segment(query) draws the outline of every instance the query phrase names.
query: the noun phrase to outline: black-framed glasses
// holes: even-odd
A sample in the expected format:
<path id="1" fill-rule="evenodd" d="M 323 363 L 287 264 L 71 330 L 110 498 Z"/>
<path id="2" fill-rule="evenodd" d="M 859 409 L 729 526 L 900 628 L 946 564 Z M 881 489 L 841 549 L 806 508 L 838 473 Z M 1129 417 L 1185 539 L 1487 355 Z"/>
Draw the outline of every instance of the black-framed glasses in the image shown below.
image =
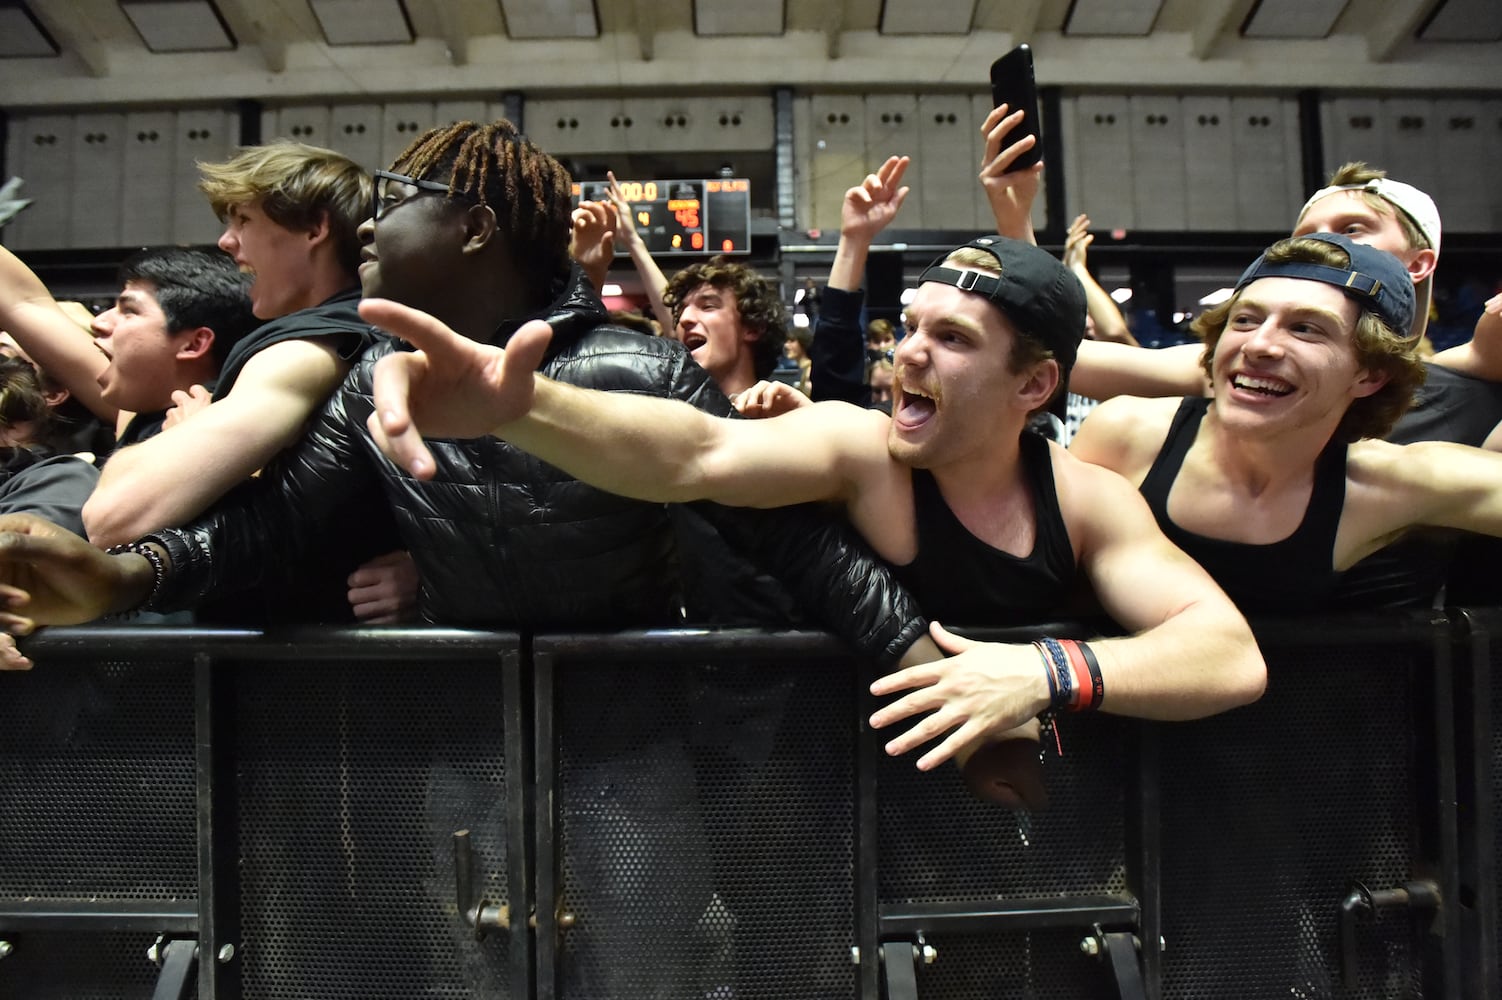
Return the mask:
<path id="1" fill-rule="evenodd" d="M 450 194 L 449 184 L 416 178 L 388 171 L 378 170 L 373 173 L 371 218 L 376 221 L 399 205 L 423 192 Z M 454 197 L 468 198 L 465 193 L 453 193 Z"/>

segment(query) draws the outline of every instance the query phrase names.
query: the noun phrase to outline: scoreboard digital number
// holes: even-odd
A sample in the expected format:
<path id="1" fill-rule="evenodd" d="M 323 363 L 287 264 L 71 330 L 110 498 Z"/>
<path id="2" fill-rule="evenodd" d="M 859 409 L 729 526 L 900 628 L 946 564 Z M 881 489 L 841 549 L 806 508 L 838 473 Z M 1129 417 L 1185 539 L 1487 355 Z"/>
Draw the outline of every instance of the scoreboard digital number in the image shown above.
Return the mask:
<path id="1" fill-rule="evenodd" d="M 717 178 L 692 180 L 617 181 L 630 208 L 635 228 L 652 254 L 745 254 L 750 253 L 750 183 L 747 179 Z M 573 184 L 574 202 L 608 200 L 609 182 L 592 181 Z"/>

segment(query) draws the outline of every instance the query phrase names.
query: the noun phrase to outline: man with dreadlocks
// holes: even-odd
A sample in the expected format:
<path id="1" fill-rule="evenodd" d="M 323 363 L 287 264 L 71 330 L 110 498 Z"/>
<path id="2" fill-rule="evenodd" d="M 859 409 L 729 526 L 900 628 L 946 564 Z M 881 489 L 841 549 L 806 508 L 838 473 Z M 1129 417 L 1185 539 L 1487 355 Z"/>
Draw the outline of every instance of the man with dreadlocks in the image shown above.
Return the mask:
<path id="1" fill-rule="evenodd" d="M 30 614 L 41 623 L 76 622 L 132 607 L 179 608 L 257 581 L 274 562 L 294 562 L 342 498 L 385 496 L 421 575 L 420 607 L 426 620 L 459 626 L 600 628 L 673 623 L 678 616 L 673 527 L 667 508 L 598 491 L 494 438 L 436 442 L 437 474 L 420 481 L 384 459 L 364 428 L 373 411 L 372 372 L 375 359 L 397 348 L 382 344 L 358 363 L 300 442 L 260 477 L 184 528 L 156 531 L 114 556 L 79 547 L 44 522 L 17 517 L 0 521 L 0 549 L 25 550 L 32 569 Z M 545 318 L 556 334 L 538 366 L 553 379 L 589 387 L 684 400 L 715 414 L 730 414 L 731 404 L 679 343 L 609 326 L 601 301 L 569 258 L 571 198 L 567 171 L 503 120 L 487 125 L 464 122 L 423 134 L 387 171 L 376 172 L 371 217 L 360 228 L 363 290 L 430 312 L 475 342 L 503 345 L 526 320 Z M 640 669 L 609 671 L 577 702 L 594 749 L 579 748 L 572 794 L 562 801 L 571 854 L 592 920 L 574 931 L 576 994 L 605 996 L 712 995 L 727 984 L 730 916 L 717 892 L 699 833 L 698 801 L 688 760 L 661 703 L 682 694 L 673 683 L 657 683 L 645 699 Z M 784 577 L 800 601 L 872 657 L 889 665 L 923 633 L 925 622 L 884 568 L 840 526 L 807 509 L 755 512 L 707 506 L 702 512 Z M 83 589 L 48 593 L 42 579 L 54 571 L 86 582 Z M 652 940 L 699 941 L 667 960 Z M 659 919 L 645 924 L 626 907 L 643 905 Z"/>

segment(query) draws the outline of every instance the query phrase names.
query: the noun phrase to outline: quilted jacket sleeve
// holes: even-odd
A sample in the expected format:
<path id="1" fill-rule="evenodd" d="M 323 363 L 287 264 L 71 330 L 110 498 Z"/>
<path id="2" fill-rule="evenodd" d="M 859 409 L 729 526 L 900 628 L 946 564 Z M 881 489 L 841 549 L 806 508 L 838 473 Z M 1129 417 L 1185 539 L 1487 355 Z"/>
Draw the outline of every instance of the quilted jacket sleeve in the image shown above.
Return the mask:
<path id="1" fill-rule="evenodd" d="M 147 536 L 168 551 L 173 571 L 148 610 L 171 611 L 193 608 L 208 598 L 220 598 L 262 582 L 283 566 L 296 565 L 313 537 L 347 498 L 364 496 L 381 503 L 377 476 L 362 448 L 354 438 L 347 409 L 349 394 L 359 395 L 363 365 L 355 365 L 340 388 L 333 393 L 302 440 L 271 463 L 261 475 L 237 488 L 185 527 L 165 529 Z"/>
<path id="2" fill-rule="evenodd" d="M 928 627 L 913 598 L 897 581 L 889 567 L 872 552 L 841 517 L 832 516 L 818 505 L 802 505 L 766 510 L 727 507 L 706 503 L 694 506 L 728 542 L 762 570 L 779 579 L 811 616 L 847 642 L 858 652 L 885 667 L 893 664 Z M 701 369 L 681 361 L 672 381 L 675 395 L 688 400 L 700 409 L 721 416 L 734 414 L 730 402 Z"/>

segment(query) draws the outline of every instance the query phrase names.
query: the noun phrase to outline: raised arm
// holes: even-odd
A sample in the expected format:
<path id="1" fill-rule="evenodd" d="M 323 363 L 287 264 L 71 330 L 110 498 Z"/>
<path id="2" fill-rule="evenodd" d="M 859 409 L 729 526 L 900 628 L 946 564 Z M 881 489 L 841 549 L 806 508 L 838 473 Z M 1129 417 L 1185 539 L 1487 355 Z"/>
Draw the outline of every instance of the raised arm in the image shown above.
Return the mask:
<path id="1" fill-rule="evenodd" d="M 1086 293 L 1088 315 L 1094 326 L 1092 339 L 1123 344 L 1134 347 L 1138 345 L 1115 302 L 1090 273 L 1087 263 L 1087 251 L 1094 238 L 1089 231 L 1089 217 L 1080 213 L 1068 229 L 1062 262 L 1080 281 Z"/>
<path id="2" fill-rule="evenodd" d="M 836 403 L 812 405 L 765 421 L 732 420 L 706 415 L 685 402 L 582 389 L 535 374 L 551 334 L 545 323 L 535 320 L 513 335 L 506 350 L 469 341 L 426 314 L 386 300 L 367 300 L 359 307 L 366 319 L 420 348 L 382 358 L 375 372 L 376 411 L 368 428 L 383 452 L 420 479 L 434 475 L 433 460 L 420 437 L 459 438 L 495 434 L 589 484 L 627 497 L 664 502 L 708 499 L 732 505 L 766 507 L 809 501 L 849 499 L 853 485 L 877 460 L 886 461 L 884 416 Z"/>
<path id="3" fill-rule="evenodd" d="M 630 207 L 613 173 L 606 171 L 609 182 L 609 194 L 618 218 L 618 234 L 624 243 L 641 279 L 653 313 L 664 332 L 672 331 L 676 320 L 666 305 L 663 297 L 668 283 L 666 278 L 646 247 L 645 241 L 637 230 Z"/>
<path id="4" fill-rule="evenodd" d="M 103 401 L 97 379 L 108 365 L 108 360 L 95 344 L 92 335 L 73 321 L 59 305 L 37 275 L 6 248 L 0 246 L 0 328 L 10 333 L 30 358 L 44 371 L 104 422 L 113 426 L 119 417 L 119 409 Z"/>
<path id="5" fill-rule="evenodd" d="M 1030 243 L 1036 243 L 1031 219 L 1032 207 L 1038 191 L 1044 165 L 1041 161 L 1033 166 L 1022 170 L 1012 171 L 1008 169 L 1019 155 L 1033 147 L 1037 141 L 1036 135 L 1030 135 L 1003 149 L 1000 145 L 1008 132 L 1022 121 L 1024 114 L 1021 110 L 1013 112 L 1004 104 L 993 109 L 982 124 L 981 131 L 986 138 L 979 178 L 996 222 L 998 234 Z"/>
<path id="6" fill-rule="evenodd" d="M 570 253 L 598 294 L 602 294 L 608 271 L 614 257 L 614 242 L 617 225 L 617 214 L 613 203 L 584 201 L 572 212 Z"/>
<path id="7" fill-rule="evenodd" d="M 115 453 L 105 465 L 98 487 L 83 511 L 90 540 L 101 547 L 121 543 L 162 528 L 188 522 L 230 489 L 263 467 L 274 455 L 299 439 L 310 417 L 336 387 L 349 367 L 322 338 L 314 340 L 289 339 L 263 348 L 247 362 L 229 393 L 190 418 L 164 429 L 159 435 Z"/>
<path id="8" fill-rule="evenodd" d="M 814 328 L 810 351 L 811 375 L 815 400 L 840 399 L 863 407 L 871 401 L 865 375 L 866 337 L 859 321 L 864 299 L 861 291 L 869 250 L 875 238 L 896 216 L 910 191 L 900 183 L 911 160 L 894 155 L 845 194 L 842 210 L 840 238 Z"/>

